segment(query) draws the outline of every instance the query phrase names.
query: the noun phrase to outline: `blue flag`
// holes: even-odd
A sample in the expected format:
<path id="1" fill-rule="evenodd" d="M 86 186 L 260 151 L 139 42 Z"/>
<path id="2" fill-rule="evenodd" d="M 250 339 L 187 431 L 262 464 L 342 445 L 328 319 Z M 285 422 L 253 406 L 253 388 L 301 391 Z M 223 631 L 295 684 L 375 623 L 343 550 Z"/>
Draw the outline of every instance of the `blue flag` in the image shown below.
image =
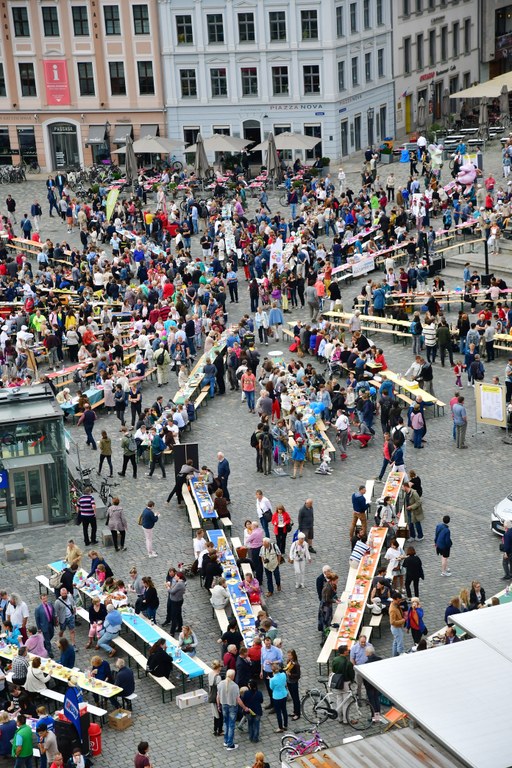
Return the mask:
<path id="1" fill-rule="evenodd" d="M 75 688 L 69 687 L 65 693 L 64 704 L 64 713 L 68 719 L 76 728 L 80 740 L 82 740 L 79 704 L 79 698 Z"/>

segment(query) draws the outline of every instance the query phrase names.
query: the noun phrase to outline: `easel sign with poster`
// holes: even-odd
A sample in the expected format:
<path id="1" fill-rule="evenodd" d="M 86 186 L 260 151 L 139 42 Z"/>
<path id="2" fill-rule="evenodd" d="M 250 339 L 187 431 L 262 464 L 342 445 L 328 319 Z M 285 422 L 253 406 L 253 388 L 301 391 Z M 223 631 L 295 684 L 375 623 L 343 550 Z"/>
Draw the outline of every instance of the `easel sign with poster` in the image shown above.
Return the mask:
<path id="1" fill-rule="evenodd" d="M 496 384 L 490 384 L 482 382 L 475 382 L 476 418 L 477 423 L 486 424 L 507 429 L 507 439 L 508 437 L 508 427 L 506 403 L 506 392 L 503 386 Z"/>

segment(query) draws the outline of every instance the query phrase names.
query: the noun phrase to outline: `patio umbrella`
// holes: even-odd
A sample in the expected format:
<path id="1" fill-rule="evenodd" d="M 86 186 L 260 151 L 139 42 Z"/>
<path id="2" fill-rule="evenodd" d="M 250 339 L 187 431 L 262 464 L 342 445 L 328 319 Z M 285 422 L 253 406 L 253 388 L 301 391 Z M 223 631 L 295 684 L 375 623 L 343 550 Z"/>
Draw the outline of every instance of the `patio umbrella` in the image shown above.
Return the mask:
<path id="1" fill-rule="evenodd" d="M 179 142 L 174 140 L 161 137 L 147 136 L 139 139 L 133 143 L 133 150 L 135 154 L 168 154 L 175 149 L 183 149 L 183 142 Z M 126 147 L 124 146 L 113 152 L 113 154 L 120 154 L 126 152 Z"/>
<path id="2" fill-rule="evenodd" d="M 441 112 L 442 118 L 445 124 L 447 124 L 451 113 L 449 91 L 445 88 L 442 96 L 441 107 Z"/>
<path id="3" fill-rule="evenodd" d="M 205 149 L 203 141 L 201 134 L 197 134 L 194 170 L 199 179 L 203 179 L 209 169 L 209 163 L 207 158 Z"/>
<path id="4" fill-rule="evenodd" d="M 483 97 L 480 102 L 479 121 L 479 137 L 483 139 L 487 137 L 488 131 L 488 99 L 485 97 Z"/>
<path id="5" fill-rule="evenodd" d="M 203 139 L 203 145 L 206 152 L 223 152 L 236 153 L 242 151 L 251 141 L 243 139 L 237 137 L 233 137 L 221 134 L 213 134 L 212 136 L 205 139 Z M 195 153 L 197 150 L 197 143 L 186 147 L 186 153 Z"/>
<path id="6" fill-rule="evenodd" d="M 275 137 L 275 145 L 277 150 L 312 150 L 322 139 L 301 134 L 295 134 L 287 132 L 283 132 Z M 251 152 L 267 150 L 268 146 L 268 141 L 264 141 L 251 149 Z"/>
<path id="7" fill-rule="evenodd" d="M 417 130 L 423 130 L 426 126 L 426 110 L 425 101 L 423 97 L 418 101 L 417 112 Z"/>
<path id="8" fill-rule="evenodd" d="M 267 139 L 267 153 L 266 162 L 268 175 L 279 180 L 281 171 L 280 161 L 277 152 L 274 136 L 272 132 L 270 132 Z"/>
<path id="9" fill-rule="evenodd" d="M 506 84 L 504 84 L 501 90 L 499 100 L 500 98 L 500 113 L 501 117 L 505 117 L 510 118 L 509 99 L 509 93 L 508 88 Z"/>
<path id="10" fill-rule="evenodd" d="M 137 161 L 135 153 L 133 149 L 133 141 L 131 136 L 126 136 L 126 155 L 125 159 L 126 175 L 127 180 L 131 185 L 137 179 L 138 171 Z"/>

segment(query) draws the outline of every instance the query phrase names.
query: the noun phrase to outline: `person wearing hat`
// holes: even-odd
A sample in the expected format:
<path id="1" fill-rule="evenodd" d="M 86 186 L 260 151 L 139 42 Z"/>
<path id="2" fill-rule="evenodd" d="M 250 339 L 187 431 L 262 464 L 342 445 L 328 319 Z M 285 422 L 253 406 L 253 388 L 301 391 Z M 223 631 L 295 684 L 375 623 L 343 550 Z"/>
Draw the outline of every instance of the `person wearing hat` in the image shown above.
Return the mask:
<path id="1" fill-rule="evenodd" d="M 308 545 L 306 541 L 306 534 L 300 531 L 298 534 L 297 540 L 293 542 L 290 549 L 289 558 L 290 563 L 293 563 L 295 574 L 295 589 L 304 588 L 305 572 L 306 562 L 311 563 L 311 558 Z"/>
<path id="2" fill-rule="evenodd" d="M 306 456 L 306 445 L 304 440 L 302 437 L 298 437 L 292 451 L 293 468 L 293 472 L 292 479 L 296 479 L 297 469 L 299 470 L 299 477 L 302 477 L 303 469 L 304 464 Z"/>

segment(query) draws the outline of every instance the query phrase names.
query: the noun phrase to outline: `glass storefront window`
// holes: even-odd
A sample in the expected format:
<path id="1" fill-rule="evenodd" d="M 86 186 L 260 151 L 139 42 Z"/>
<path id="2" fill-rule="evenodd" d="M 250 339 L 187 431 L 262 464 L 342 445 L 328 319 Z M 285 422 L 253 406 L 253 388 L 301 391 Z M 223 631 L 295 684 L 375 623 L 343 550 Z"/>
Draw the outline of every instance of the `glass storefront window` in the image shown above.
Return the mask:
<path id="1" fill-rule="evenodd" d="M 37 153 L 35 135 L 35 129 L 32 127 L 18 127 L 17 130 L 20 154 L 22 160 L 29 162 L 32 161 L 37 160 Z"/>
<path id="2" fill-rule="evenodd" d="M 0 165 L 8 165 L 12 164 L 12 155 L 10 143 L 9 133 L 9 129 L 6 127 L 0 127 Z"/>

